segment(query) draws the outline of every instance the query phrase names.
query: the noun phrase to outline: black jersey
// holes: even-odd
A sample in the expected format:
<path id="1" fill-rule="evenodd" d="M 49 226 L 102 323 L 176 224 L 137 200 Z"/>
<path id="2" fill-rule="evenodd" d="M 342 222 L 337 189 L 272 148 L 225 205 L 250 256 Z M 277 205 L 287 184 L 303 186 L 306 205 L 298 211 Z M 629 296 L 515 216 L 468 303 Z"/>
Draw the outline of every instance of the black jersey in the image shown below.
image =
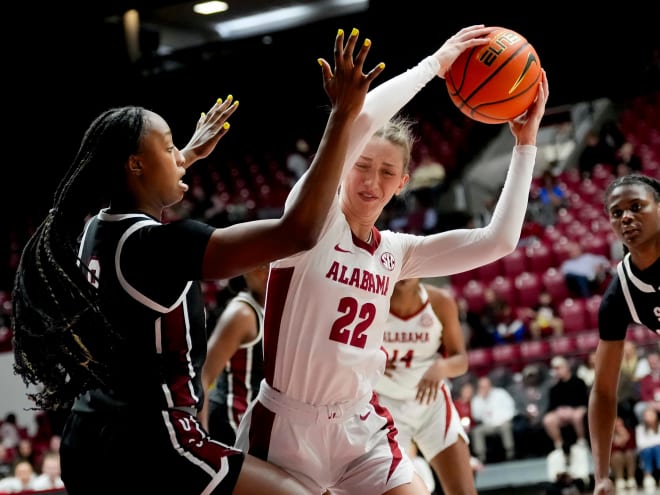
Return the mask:
<path id="1" fill-rule="evenodd" d="M 219 376 L 214 388 L 209 392 L 210 409 L 209 424 L 209 430 L 216 438 L 232 445 L 238 425 L 249 404 L 257 395 L 261 381 L 264 377 L 263 350 L 262 346 L 264 309 L 254 297 L 247 291 L 241 291 L 231 301 L 240 301 L 251 307 L 257 319 L 257 335 L 252 341 L 242 344 L 232 356 Z M 227 429 L 227 425 L 218 425 L 214 422 L 228 423 L 234 435 Z"/>
<path id="2" fill-rule="evenodd" d="M 203 256 L 213 228 L 195 220 L 183 220 L 164 224 L 145 214 L 109 214 L 105 209 L 87 222 L 81 241 L 79 257 L 90 270 L 89 281 L 98 288 L 103 308 L 114 329 L 123 337 L 123 344 L 114 349 L 111 362 L 112 398 L 130 404 L 143 404 L 162 409 L 182 407 L 190 408 L 199 407 L 204 399 L 199 372 L 206 356 L 206 313 L 200 284 Z"/>
<path id="3" fill-rule="evenodd" d="M 624 340 L 629 325 L 634 324 L 643 325 L 660 336 L 660 258 L 644 270 L 640 270 L 630 264 L 630 256 L 628 252 L 617 266 L 617 272 L 610 283 L 602 299 L 599 310 L 599 328 L 600 338 L 604 340 Z"/>

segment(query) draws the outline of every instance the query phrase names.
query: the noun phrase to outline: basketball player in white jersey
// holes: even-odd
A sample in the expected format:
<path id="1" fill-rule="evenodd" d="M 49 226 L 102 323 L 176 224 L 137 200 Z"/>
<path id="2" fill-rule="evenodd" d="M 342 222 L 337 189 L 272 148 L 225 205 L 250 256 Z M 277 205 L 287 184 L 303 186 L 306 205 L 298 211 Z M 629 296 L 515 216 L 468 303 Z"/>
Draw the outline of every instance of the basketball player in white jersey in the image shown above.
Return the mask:
<path id="1" fill-rule="evenodd" d="M 380 404 L 388 409 L 398 430 L 397 439 L 400 445 L 408 451 L 414 445 L 431 466 L 440 482 L 445 495 L 466 494 L 476 495 L 468 438 L 462 426 L 445 379 L 462 375 L 468 371 L 468 359 L 458 313 L 458 306 L 451 294 L 445 289 L 421 282 L 418 278 L 397 281 L 390 302 L 390 313 L 382 345 L 388 356 L 387 369 L 375 387 Z"/>
<path id="2" fill-rule="evenodd" d="M 264 342 L 265 376 L 258 395 L 239 424 L 236 445 L 291 472 L 319 495 L 329 489 L 333 495 L 397 495 L 429 493 L 397 439 L 391 414 L 379 404 L 372 388 L 385 370 L 386 358 L 382 343 L 393 287 L 402 278 L 443 276 L 468 270 L 500 258 L 513 251 L 518 242 L 526 210 L 536 153 L 536 139 L 548 95 L 548 85 L 544 74 L 539 85 L 537 98 L 524 115 L 508 123 L 516 140 L 510 166 L 491 224 L 484 227 L 421 236 L 377 230 L 375 224 L 386 204 L 403 189 L 409 178 L 410 151 L 413 143 L 412 123 L 400 118 L 392 120 L 399 110 L 434 77 L 443 77 L 453 61 L 465 49 L 487 43 L 491 29 L 478 24 L 461 30 L 415 67 L 371 89 L 353 129 L 338 195 L 330 210 L 318 244 L 303 253 L 271 263 L 266 300 Z"/>
<path id="3" fill-rule="evenodd" d="M 588 407 L 588 416 L 591 445 L 594 463 L 595 495 L 613 495 L 615 488 L 609 476 L 610 458 L 613 432 L 617 411 L 617 389 L 627 329 L 630 324 L 644 325 L 651 331 L 660 336 L 660 181 L 645 175 L 632 174 L 614 179 L 605 192 L 605 208 L 609 216 L 612 229 L 627 251 L 617 267 L 617 272 L 604 293 L 599 310 L 599 328 L 600 338 L 596 353 L 595 376 Z"/>

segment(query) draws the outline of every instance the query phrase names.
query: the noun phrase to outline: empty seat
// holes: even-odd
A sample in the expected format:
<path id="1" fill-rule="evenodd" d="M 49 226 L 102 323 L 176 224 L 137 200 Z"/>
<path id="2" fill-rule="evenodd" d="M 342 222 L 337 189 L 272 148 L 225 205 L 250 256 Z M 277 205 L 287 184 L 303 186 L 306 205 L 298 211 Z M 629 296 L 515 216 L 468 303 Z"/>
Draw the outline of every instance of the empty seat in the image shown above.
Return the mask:
<path id="1" fill-rule="evenodd" d="M 565 236 L 563 236 L 553 243 L 551 247 L 554 257 L 554 266 L 560 266 L 562 262 L 570 258 L 570 246 L 572 241 Z"/>
<path id="2" fill-rule="evenodd" d="M 580 354 L 586 355 L 593 351 L 597 348 L 600 338 L 597 330 L 589 330 L 575 335 L 575 339 L 576 349 Z"/>
<path id="3" fill-rule="evenodd" d="M 469 281 L 480 278 L 479 277 L 476 269 L 470 270 L 450 275 L 450 280 L 453 285 L 459 288 L 463 288 Z"/>
<path id="4" fill-rule="evenodd" d="M 608 258 L 610 257 L 611 247 L 604 233 L 599 232 L 597 233 L 590 233 L 592 234 L 578 239 L 583 251 L 604 256 Z"/>
<path id="5" fill-rule="evenodd" d="M 517 305 L 533 308 L 538 304 L 539 296 L 543 289 L 543 284 L 540 277 L 537 273 L 527 272 L 523 272 L 514 279 Z"/>
<path id="6" fill-rule="evenodd" d="M 545 289 L 552 297 L 555 302 L 563 301 L 565 299 L 570 295 L 563 273 L 554 267 L 550 267 L 540 276 Z"/>
<path id="7" fill-rule="evenodd" d="M 512 252 L 501 259 L 502 275 L 514 277 L 527 270 L 527 262 L 525 254 L 525 248 L 519 247 Z"/>
<path id="8" fill-rule="evenodd" d="M 552 339 L 548 341 L 550 348 L 551 355 L 555 356 L 560 355 L 564 357 L 568 357 L 576 352 L 576 344 L 574 336 L 560 336 Z"/>
<path id="9" fill-rule="evenodd" d="M 494 366 L 505 366 L 517 370 L 520 366 L 520 349 L 519 344 L 512 343 L 510 344 L 501 344 L 495 345 L 492 349 L 492 358 Z"/>
<path id="10" fill-rule="evenodd" d="M 476 280 L 470 280 L 462 289 L 462 295 L 467 303 L 469 309 L 476 312 L 480 312 L 483 308 L 485 304 L 484 291 L 485 287 L 482 281 Z"/>
<path id="11" fill-rule="evenodd" d="M 581 299 L 567 298 L 559 303 L 558 308 L 558 316 L 561 317 L 564 323 L 564 331 L 567 333 L 574 333 L 581 332 L 588 329 L 588 325 L 586 311 L 584 306 L 584 302 Z"/>
<path id="12" fill-rule="evenodd" d="M 536 242 L 529 245 L 525 248 L 525 253 L 527 260 L 528 271 L 539 273 L 543 272 L 549 267 L 553 266 L 554 260 L 554 256 L 548 244 L 541 242 Z"/>
<path id="13" fill-rule="evenodd" d="M 498 297 L 506 301 L 509 305 L 513 307 L 517 306 L 517 300 L 515 287 L 511 278 L 510 277 L 499 275 L 487 285 L 494 290 Z"/>
<path id="14" fill-rule="evenodd" d="M 542 361 L 549 357 L 550 353 L 550 347 L 548 341 L 544 340 L 534 340 L 532 341 L 524 341 L 519 344 L 520 352 L 520 356 L 523 362 L 531 362 Z"/>
<path id="15" fill-rule="evenodd" d="M 468 351 L 468 362 L 470 370 L 474 373 L 481 374 L 481 372 L 488 371 L 492 368 L 493 364 L 492 352 L 492 348 L 476 348 Z"/>
<path id="16" fill-rule="evenodd" d="M 498 259 L 493 262 L 481 266 L 476 269 L 479 277 L 483 282 L 487 283 L 491 281 L 496 277 L 502 274 L 501 267 L 501 259 Z"/>

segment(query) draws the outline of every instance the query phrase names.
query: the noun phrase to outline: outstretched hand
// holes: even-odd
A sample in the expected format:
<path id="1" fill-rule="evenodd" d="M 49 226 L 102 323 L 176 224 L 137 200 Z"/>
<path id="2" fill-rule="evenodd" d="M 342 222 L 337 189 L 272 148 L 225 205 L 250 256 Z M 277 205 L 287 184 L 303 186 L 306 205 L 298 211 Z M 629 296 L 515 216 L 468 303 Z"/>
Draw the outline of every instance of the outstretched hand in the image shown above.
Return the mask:
<path id="1" fill-rule="evenodd" d="M 535 100 L 525 113 L 513 120 L 509 122 L 510 129 L 516 139 L 516 145 L 536 145 L 536 139 L 542 118 L 545 112 L 546 105 L 549 95 L 549 87 L 545 71 L 546 70 L 542 70 L 537 96 Z"/>
<path id="2" fill-rule="evenodd" d="M 238 101 L 234 101 L 233 96 L 230 94 L 224 102 L 219 98 L 207 113 L 202 113 L 197 123 L 195 131 L 189 142 L 181 151 L 185 158 L 185 162 L 184 166 L 187 168 L 198 160 L 207 157 L 213 150 L 219 141 L 227 132 L 229 128 L 229 124 L 227 120 L 234 112 L 238 106 Z"/>
<path id="3" fill-rule="evenodd" d="M 325 59 L 319 57 L 318 61 L 322 68 L 323 86 L 330 100 L 334 110 L 357 115 L 362 107 L 371 82 L 383 71 L 385 65 L 381 62 L 367 74 L 363 73 L 363 66 L 372 42 L 366 37 L 356 57 L 353 56 L 358 39 L 359 31 L 354 28 L 344 46 L 344 31 L 339 29 L 335 40 L 334 57 L 334 71 Z"/>
<path id="4" fill-rule="evenodd" d="M 444 78 L 449 68 L 462 52 L 472 47 L 487 44 L 490 40 L 487 35 L 497 29 L 497 27 L 486 27 L 482 24 L 478 24 L 463 28 L 447 40 L 434 54 L 440 64 L 440 70 L 437 72 L 439 77 Z"/>

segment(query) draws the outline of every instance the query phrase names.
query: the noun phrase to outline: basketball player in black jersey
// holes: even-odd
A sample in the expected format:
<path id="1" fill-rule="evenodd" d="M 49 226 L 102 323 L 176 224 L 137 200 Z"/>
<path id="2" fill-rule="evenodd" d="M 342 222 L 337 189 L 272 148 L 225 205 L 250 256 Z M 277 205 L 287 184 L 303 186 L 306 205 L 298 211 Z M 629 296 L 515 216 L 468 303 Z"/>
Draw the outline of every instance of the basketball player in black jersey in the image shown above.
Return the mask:
<path id="1" fill-rule="evenodd" d="M 617 267 L 617 273 L 604 294 L 599 311 L 599 325 L 600 339 L 596 353 L 595 378 L 591 392 L 588 410 L 590 437 L 594 463 L 595 495 L 612 495 L 615 487 L 609 477 L 609 463 L 614 423 L 617 412 L 617 389 L 627 327 L 631 324 L 641 324 L 660 336 L 660 181 L 638 173 L 616 178 L 605 191 L 605 207 L 610 219 L 612 229 L 628 251 Z"/>
<path id="2" fill-rule="evenodd" d="M 84 135 L 78 154 L 56 190 L 53 207 L 25 246 L 15 279 L 13 316 L 15 368 L 27 384 L 40 387 L 32 396 L 38 408 L 72 408 L 62 435 L 61 454 L 62 477 L 69 495 L 136 493 L 173 494 L 304 494 L 308 492 L 299 482 L 271 464 L 212 439 L 197 420 L 197 409 L 205 400 L 199 374 L 206 355 L 207 329 L 200 280 L 234 277 L 257 266 L 310 248 L 315 244 L 337 190 L 352 128 L 372 81 L 385 68 L 382 63 L 365 75 L 362 68 L 371 44 L 367 39 L 354 57 L 358 34 L 355 30 L 346 42 L 341 29 L 334 44 L 334 68 L 320 58 L 323 84 L 332 106 L 320 148 L 305 176 L 299 180 L 281 218 L 246 222 L 220 229 L 189 219 L 162 223 L 164 209 L 182 200 L 188 186 L 181 180 L 188 166 L 209 155 L 229 127 L 227 121 L 238 105 L 231 97 L 216 103 L 206 115 L 202 114 L 190 142 L 181 150 L 176 147 L 168 124 L 157 113 L 135 106 L 109 109 L 96 118 Z M 109 206 L 85 220 L 107 201 Z"/>

